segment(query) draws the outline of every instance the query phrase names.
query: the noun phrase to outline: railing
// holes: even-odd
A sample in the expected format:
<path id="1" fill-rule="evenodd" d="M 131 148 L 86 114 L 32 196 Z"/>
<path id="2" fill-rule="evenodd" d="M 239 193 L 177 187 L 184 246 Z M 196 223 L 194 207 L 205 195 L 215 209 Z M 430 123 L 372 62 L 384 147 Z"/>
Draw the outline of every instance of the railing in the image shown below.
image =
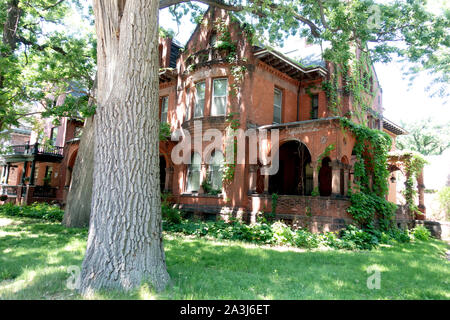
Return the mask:
<path id="1" fill-rule="evenodd" d="M 204 49 L 197 52 L 193 54 L 187 59 L 186 64 L 187 65 L 199 65 L 206 64 L 212 62 L 220 63 L 221 62 L 225 62 L 226 60 L 226 55 L 225 50 L 221 50 L 216 48 L 207 48 L 209 49 Z"/>
<path id="2" fill-rule="evenodd" d="M 35 186 L 33 194 L 33 199 L 34 197 L 49 198 L 56 198 L 56 196 L 57 188 L 53 187 L 45 186 Z"/>
<path id="3" fill-rule="evenodd" d="M 1 194 L 4 195 L 13 196 L 17 197 L 18 186 L 2 186 L 2 190 Z"/>
<path id="4" fill-rule="evenodd" d="M 63 147 L 53 146 L 47 146 L 36 143 L 37 144 L 29 145 L 30 144 L 22 145 L 17 145 L 11 146 L 11 150 L 10 155 L 46 155 L 63 156 Z"/>

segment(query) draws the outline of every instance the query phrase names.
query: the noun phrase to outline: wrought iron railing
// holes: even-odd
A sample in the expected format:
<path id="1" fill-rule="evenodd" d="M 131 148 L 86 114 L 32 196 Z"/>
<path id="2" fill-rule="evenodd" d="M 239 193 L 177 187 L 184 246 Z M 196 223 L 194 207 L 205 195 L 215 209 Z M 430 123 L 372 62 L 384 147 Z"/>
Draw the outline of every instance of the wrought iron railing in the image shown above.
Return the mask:
<path id="1" fill-rule="evenodd" d="M 11 146 L 11 151 L 8 153 L 11 155 L 46 155 L 63 156 L 63 147 L 55 146 L 48 146 L 37 143 L 32 145 L 27 144 L 23 145 L 15 145 Z"/>
<path id="2" fill-rule="evenodd" d="M 53 187 L 45 186 L 35 186 L 33 194 L 33 197 L 48 198 L 56 198 L 56 196 L 57 188 Z"/>
<path id="3" fill-rule="evenodd" d="M 199 51 L 189 56 L 186 62 L 186 65 L 201 65 L 211 63 L 219 63 L 226 62 L 226 50 L 222 50 L 215 48 L 208 48 Z"/>
<path id="4" fill-rule="evenodd" d="M 3 188 L 2 189 L 1 194 L 4 195 L 13 196 L 17 196 L 18 186 L 11 186 L 5 185 L 1 187 Z"/>

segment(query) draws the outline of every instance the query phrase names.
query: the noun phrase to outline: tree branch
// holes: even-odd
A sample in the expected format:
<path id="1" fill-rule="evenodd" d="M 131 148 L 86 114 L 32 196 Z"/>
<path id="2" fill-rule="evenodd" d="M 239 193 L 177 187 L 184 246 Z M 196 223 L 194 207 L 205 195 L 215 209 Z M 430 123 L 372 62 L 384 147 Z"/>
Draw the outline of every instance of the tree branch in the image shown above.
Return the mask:
<path id="1" fill-rule="evenodd" d="M 223 9 L 229 11 L 241 11 L 245 8 L 244 7 L 239 5 L 236 6 L 227 4 L 220 0 L 194 0 L 195 2 L 199 2 L 212 6 Z M 160 0 L 159 9 L 163 9 L 171 6 L 174 5 L 187 2 L 191 2 L 191 0 Z"/>

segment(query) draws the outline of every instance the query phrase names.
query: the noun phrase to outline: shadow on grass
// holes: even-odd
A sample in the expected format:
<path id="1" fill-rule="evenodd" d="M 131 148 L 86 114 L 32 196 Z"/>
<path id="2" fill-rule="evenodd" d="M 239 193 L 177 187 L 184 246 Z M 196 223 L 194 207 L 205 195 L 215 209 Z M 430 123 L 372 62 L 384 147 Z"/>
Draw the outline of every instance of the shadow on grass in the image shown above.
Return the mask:
<path id="1" fill-rule="evenodd" d="M 424 243 L 401 244 L 376 250 L 359 252 L 338 250 L 297 252 L 256 247 L 236 242 L 219 242 L 175 236 L 164 241 L 168 270 L 174 286 L 157 295 L 144 286 L 130 293 L 105 292 L 93 297 L 101 299 L 140 299 L 145 298 L 182 299 L 450 299 L 450 264 L 444 257 L 446 245 L 436 240 Z M 67 229 L 57 224 L 31 223 L 0 228 L 6 234 L 0 237 L 0 271 L 5 270 L 3 279 L 15 279 L 0 282 L 0 297 L 4 299 L 79 299 L 77 292 L 67 288 L 66 283 L 70 275 L 67 271 L 69 265 L 81 266 L 87 237 L 87 229 Z M 370 266 L 374 266 L 381 272 L 381 289 L 370 290 L 367 286 L 367 278 L 373 274 L 366 272 Z"/>

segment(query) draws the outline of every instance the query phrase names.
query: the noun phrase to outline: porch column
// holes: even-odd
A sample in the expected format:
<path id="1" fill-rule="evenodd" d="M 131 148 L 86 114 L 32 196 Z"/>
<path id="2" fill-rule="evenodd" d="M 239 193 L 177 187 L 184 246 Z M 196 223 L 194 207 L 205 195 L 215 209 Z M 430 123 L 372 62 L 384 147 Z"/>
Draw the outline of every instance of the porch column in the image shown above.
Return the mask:
<path id="1" fill-rule="evenodd" d="M 5 184 L 9 185 L 7 184 L 9 184 L 8 182 L 9 178 L 10 170 L 11 165 L 8 163 L 6 169 L 6 177 Z"/>
<path id="2" fill-rule="evenodd" d="M 248 194 L 254 194 L 256 193 L 257 179 L 257 165 L 249 165 L 249 179 Z"/>
<path id="3" fill-rule="evenodd" d="M 21 184 L 24 185 L 25 183 L 26 171 L 28 163 L 28 161 L 25 161 L 23 167 L 22 175 L 21 180 Z"/>
<path id="4" fill-rule="evenodd" d="M 419 211 L 421 211 L 424 215 L 426 212 L 426 208 L 424 202 L 424 191 L 425 187 L 424 183 L 423 170 L 421 170 L 417 177 L 417 181 L 418 185 L 417 184 L 418 192 L 418 199 L 419 203 L 418 207 Z M 425 216 L 421 216 L 424 218 L 425 218 Z"/>
<path id="5" fill-rule="evenodd" d="M 338 162 L 337 161 L 333 161 L 331 162 L 332 174 L 332 196 L 339 196 L 340 194 L 340 166 Z"/>
<path id="6" fill-rule="evenodd" d="M 172 191 L 172 187 L 173 173 L 174 171 L 173 167 L 166 167 L 165 170 L 166 174 L 165 176 L 165 180 L 164 191 L 167 192 Z"/>
<path id="7" fill-rule="evenodd" d="M 31 171 L 30 176 L 29 185 L 34 185 L 34 181 L 35 171 L 36 167 L 35 169 L 36 162 L 35 164 L 36 161 L 33 159 L 31 166 Z"/>

